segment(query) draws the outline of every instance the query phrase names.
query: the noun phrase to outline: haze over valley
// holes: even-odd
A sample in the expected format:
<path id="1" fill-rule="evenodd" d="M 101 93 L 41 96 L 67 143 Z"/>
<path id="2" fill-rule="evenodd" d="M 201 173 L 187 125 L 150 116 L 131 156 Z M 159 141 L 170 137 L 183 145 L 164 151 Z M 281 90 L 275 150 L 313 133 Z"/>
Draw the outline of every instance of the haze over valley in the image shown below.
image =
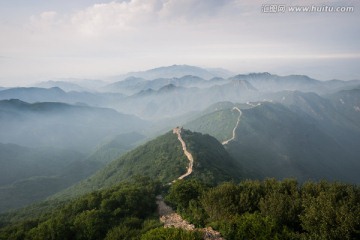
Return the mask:
<path id="1" fill-rule="evenodd" d="M 360 169 L 360 80 L 344 81 L 339 80 L 321 81 L 302 75 L 279 76 L 269 73 L 236 74 L 227 77 L 221 74 L 228 71 L 214 72 L 189 65 L 173 65 L 121 76 L 112 83 L 96 81 L 96 86 L 89 88 L 91 80 L 73 82 L 67 81 L 50 81 L 38 84 L 34 87 L 6 88 L 0 90 L 1 156 L 2 168 L 0 194 L 0 208 L 2 212 L 42 200 L 68 199 L 142 175 L 156 179 L 163 183 L 170 182 L 183 172 L 186 166 L 186 161 L 175 136 L 170 130 L 177 126 L 184 127 L 183 138 L 194 158 L 193 171 L 187 178 L 198 179 L 213 184 L 228 180 L 262 179 L 271 178 L 281 179 L 294 178 L 301 182 L 323 179 L 358 184 L 360 180 L 358 173 Z M 171 152 L 178 148 L 176 156 Z M 174 77 L 169 77 L 170 72 L 174 72 Z"/>
<path id="2" fill-rule="evenodd" d="M 56 172 L 50 166 L 36 173 L 12 176 L 10 181 L 4 177 L 2 186 L 16 188 L 18 181 L 24 181 L 30 177 L 52 177 L 57 176 L 73 164 L 84 165 L 86 169 L 81 177 L 74 177 L 77 181 L 91 173 L 106 163 L 119 157 L 120 149 L 128 150 L 177 126 L 182 126 L 193 131 L 209 134 L 217 139 L 220 143 L 231 137 L 233 130 L 236 136 L 223 147 L 241 167 L 237 177 L 241 179 L 275 177 L 281 179 L 287 177 L 295 177 L 301 181 L 326 179 L 343 181 L 351 183 L 359 183 L 360 179 L 357 173 L 359 169 L 360 115 L 360 81 L 321 81 L 302 75 L 279 76 L 268 73 L 239 74 L 228 77 L 218 73 L 197 67 L 185 65 L 174 65 L 122 76 L 123 79 L 109 84 L 105 83 L 89 89 L 89 85 L 83 87 L 78 80 L 76 88 L 65 91 L 60 87 L 76 85 L 69 81 L 49 81 L 33 87 L 9 88 L 0 91 L 0 111 L 2 152 L 5 170 L 12 166 L 14 172 L 22 171 L 24 158 L 21 154 L 9 154 L 16 148 L 34 152 L 38 158 L 26 163 L 40 165 L 55 164 Z M 64 158 L 58 153 L 58 160 L 54 161 L 51 155 L 54 148 L 64 152 Z M 236 122 L 238 113 L 232 110 L 235 106 L 242 110 L 238 126 Z M 98 155 L 101 150 L 105 159 L 92 160 L 91 155 Z M 75 155 L 70 162 L 69 154 Z M 174 77 L 169 77 L 170 72 L 174 72 Z"/>

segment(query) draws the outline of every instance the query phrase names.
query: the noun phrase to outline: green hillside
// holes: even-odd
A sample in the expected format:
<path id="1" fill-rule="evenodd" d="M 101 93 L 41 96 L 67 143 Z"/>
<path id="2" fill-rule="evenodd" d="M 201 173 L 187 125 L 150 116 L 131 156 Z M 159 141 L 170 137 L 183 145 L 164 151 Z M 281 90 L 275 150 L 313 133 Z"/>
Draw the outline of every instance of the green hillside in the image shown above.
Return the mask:
<path id="1" fill-rule="evenodd" d="M 261 178 L 268 177 L 275 177 L 280 178 L 291 177 L 295 177 L 302 181 L 309 179 L 319 179 L 323 178 L 328 179 L 345 178 L 346 176 L 341 170 L 341 163 L 339 160 L 342 153 L 345 157 L 347 155 L 335 141 L 315 125 L 305 120 L 282 105 L 268 103 L 254 108 L 243 111 L 239 126 L 236 131 L 236 137 L 235 141 L 231 141 L 226 147 L 230 154 L 244 165 L 251 172 Z"/>
<path id="2" fill-rule="evenodd" d="M 0 186 L 6 185 L 25 178 L 42 175 L 44 176 L 60 174 L 63 168 L 85 157 L 76 151 L 53 148 L 29 148 L 13 144 L 4 144 L 0 143 L 0 163 L 2 167 L 0 169 Z"/>
<path id="3" fill-rule="evenodd" d="M 72 187 L 54 196 L 46 202 L 39 203 L 17 211 L 8 213 L 0 216 L 0 239 L 46 239 L 50 236 L 54 239 L 70 239 L 73 235 L 78 239 L 155 239 L 159 236 L 182 236 L 182 239 L 201 239 L 201 235 L 181 230 L 163 230 L 156 214 L 155 195 L 160 193 L 161 186 L 176 179 L 185 173 L 188 162 L 176 134 L 171 131 L 129 152 L 106 166 L 91 177 Z M 218 141 L 209 135 L 205 135 L 187 130 L 182 130 L 181 135 L 194 159 L 194 168 L 192 174 L 186 178 L 199 180 L 203 182 L 213 184 L 227 180 L 238 180 L 240 176 L 240 169 Z M 148 178 L 138 177 L 145 174 Z M 54 190 L 57 183 L 54 178 Z M 37 182 L 41 185 L 41 179 Z"/>
<path id="4" fill-rule="evenodd" d="M 193 131 L 210 134 L 212 136 L 213 136 L 221 142 L 225 141 L 231 137 L 233 129 L 236 124 L 239 114 L 237 111 L 232 111 L 232 107 L 224 109 L 215 111 L 204 115 L 190 122 L 185 124 L 184 127 Z"/>
<path id="5" fill-rule="evenodd" d="M 138 141 L 144 138 L 144 136 L 134 132 L 133 133 L 121 134 L 117 136 L 113 139 L 100 146 L 88 157 L 74 151 L 70 150 L 51 148 L 29 148 L 13 144 L 0 144 L 0 163 L 2 167 L 0 169 L 0 213 L 8 210 L 25 206 L 32 203 L 43 200 L 52 195 L 71 186 L 88 177 L 101 168 L 107 163 L 118 158 L 126 152 L 134 148 Z"/>
<path id="6" fill-rule="evenodd" d="M 228 153 L 224 148 L 221 143 L 211 136 L 207 134 L 203 134 L 186 130 L 182 130 L 182 136 L 187 145 L 188 150 L 192 153 L 194 160 L 194 168 L 193 173 L 188 177 L 198 179 L 210 184 L 215 184 L 220 182 L 233 180 L 237 181 L 244 178 L 244 174 L 241 165 L 235 162 L 235 161 Z"/>
<path id="7" fill-rule="evenodd" d="M 192 131 L 199 132 L 204 134 L 208 134 L 216 138 L 220 143 L 231 138 L 233 130 L 236 125 L 239 116 L 239 112 L 233 109 L 235 107 L 242 109 L 248 109 L 253 106 L 243 103 L 239 103 L 235 104 L 231 102 L 219 102 L 214 104 L 213 104 L 201 112 L 197 114 L 194 118 L 184 124 L 184 127 Z"/>
<path id="8" fill-rule="evenodd" d="M 145 144 L 134 149 L 118 159 L 112 162 L 89 178 L 70 188 L 59 194 L 59 196 L 73 196 L 99 189 L 103 187 L 108 187 L 130 178 L 135 175 L 145 175 L 150 176 L 155 179 L 156 178 L 163 182 L 169 182 L 186 172 L 186 168 L 188 161 L 182 150 L 181 145 L 174 133 L 168 131 L 168 133 L 148 142 Z"/>
<path id="9" fill-rule="evenodd" d="M 13 144 L 0 144 L 0 213 L 14 208 L 18 208 L 37 201 L 42 200 L 55 193 L 68 187 L 91 174 L 99 167 L 99 163 L 83 161 L 85 157 L 81 154 L 74 151 L 54 148 L 29 148 Z"/>
<path id="10" fill-rule="evenodd" d="M 87 240 L 94 239 L 137 239 L 151 229 L 162 226 L 161 225 L 156 215 L 156 208 L 155 197 L 159 192 L 160 186 L 156 183 L 148 179 L 140 179 L 134 182 L 119 184 L 111 188 L 104 190 L 90 193 L 69 202 L 61 204 L 56 207 L 51 205 L 41 214 L 34 215 L 28 214 L 17 219 L 17 217 L 21 216 L 21 212 L 8 215 L 7 218 L 0 218 L 0 239 L 82 239 Z"/>
<path id="11" fill-rule="evenodd" d="M 263 103 L 259 106 L 248 108 L 241 107 L 242 113 L 239 125 L 235 133 L 236 138 L 224 147 L 236 161 L 243 166 L 246 177 L 257 178 L 275 177 L 280 179 L 288 177 L 295 177 L 302 181 L 310 179 L 319 179 L 338 180 L 353 183 L 360 182 L 358 174 L 360 167 L 358 160 L 360 153 L 359 149 L 360 131 L 350 122 L 354 119 L 345 120 L 340 111 L 336 111 L 327 100 L 313 94 L 294 93 L 297 97 L 287 106 L 277 103 Z M 186 124 L 192 130 L 210 134 L 219 139 L 224 139 L 224 133 L 235 126 L 235 118 L 239 114 L 228 109 L 221 109 L 206 114 Z M 229 139 L 231 134 L 227 133 Z"/>
<path id="12" fill-rule="evenodd" d="M 111 186 L 137 175 L 147 176 L 153 179 L 156 179 L 165 184 L 174 180 L 186 172 L 188 164 L 188 160 L 184 154 L 181 144 L 175 135 L 171 131 L 129 152 L 118 159 L 112 162 L 89 178 L 54 196 L 54 198 L 59 198 L 75 196 L 95 190 Z M 194 172 L 189 177 L 202 179 L 207 182 L 212 183 L 233 179 L 239 179 L 241 174 L 240 168 L 229 155 L 218 141 L 211 136 L 184 130 L 183 129 L 182 136 L 194 158 Z"/>
<path id="13" fill-rule="evenodd" d="M 357 125 L 355 126 L 360 127 L 360 120 L 359 122 L 360 116 L 360 88 L 355 88 L 357 89 L 346 90 L 337 92 L 326 96 L 331 102 L 337 111 L 341 113 L 341 115 L 345 117 L 349 120 L 350 120 L 352 124 Z"/>
<path id="14" fill-rule="evenodd" d="M 325 181 L 300 184 L 294 179 L 286 179 L 280 182 L 273 179 L 267 179 L 263 181 L 253 180 L 242 181 L 238 184 L 227 182 L 211 187 L 196 180 L 183 180 L 171 185 L 166 198 L 177 210 L 182 217 L 199 227 L 211 227 L 220 232 L 225 239 L 235 240 L 258 239 L 282 239 L 301 240 L 306 239 L 333 240 L 338 239 L 355 240 L 360 238 L 360 205 L 360 190 L 358 186 L 340 183 L 333 183 Z M 148 178 L 137 178 L 128 182 L 124 182 L 100 191 L 95 191 L 67 202 L 58 203 L 50 202 L 42 204 L 42 212 L 28 212 L 20 211 L 6 215 L 0 215 L 0 239 L 12 240 L 19 239 L 51 239 L 55 240 L 74 239 L 95 240 L 99 239 L 112 240 L 122 239 L 137 240 L 157 240 L 161 239 L 172 240 L 192 240 L 207 239 L 201 231 L 189 231 L 173 228 L 164 228 L 159 220 L 155 197 L 164 189 L 159 182 L 155 182 Z"/>
<path id="15" fill-rule="evenodd" d="M 255 180 L 242 181 L 238 184 L 232 183 L 224 183 L 210 188 L 197 181 L 186 180 L 173 184 L 170 189 L 167 198 L 182 216 L 198 226 L 211 226 L 220 232 L 225 239 L 236 240 L 262 239 L 301 240 L 307 239 L 330 240 L 344 239 L 351 240 L 360 239 L 360 204 L 360 190 L 359 186 L 335 182 L 329 182 L 325 181 L 315 182 L 310 181 L 300 185 L 295 179 L 286 179 L 280 182 L 273 179 L 267 179 L 263 181 Z"/>
<path id="16" fill-rule="evenodd" d="M 130 133 L 126 133 L 118 135 L 109 141 L 97 147 L 93 154 L 90 155 L 87 159 L 87 161 L 100 163 L 105 164 L 110 162 L 118 158 L 127 152 L 135 148 L 139 143 L 139 142 L 145 138 L 145 136 L 140 134 L 136 132 L 132 132 Z"/>

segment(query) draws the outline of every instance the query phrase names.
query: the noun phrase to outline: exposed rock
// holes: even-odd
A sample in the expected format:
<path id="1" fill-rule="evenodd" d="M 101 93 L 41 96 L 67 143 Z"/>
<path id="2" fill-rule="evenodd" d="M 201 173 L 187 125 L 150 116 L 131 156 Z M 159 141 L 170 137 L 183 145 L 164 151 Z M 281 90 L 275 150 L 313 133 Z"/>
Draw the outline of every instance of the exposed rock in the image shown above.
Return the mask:
<path id="1" fill-rule="evenodd" d="M 166 204 L 163 200 L 162 196 L 158 195 L 156 199 L 157 199 L 156 202 L 158 206 L 158 212 L 160 216 L 160 221 L 165 224 L 164 225 L 165 228 L 171 228 L 169 227 L 180 228 L 189 231 L 193 231 L 195 230 L 200 231 L 204 233 L 204 240 L 224 240 L 224 238 L 222 238 L 220 233 L 214 230 L 210 227 L 200 229 L 195 227 L 193 224 L 191 224 L 185 220 L 178 214 L 173 211 L 171 207 Z"/>

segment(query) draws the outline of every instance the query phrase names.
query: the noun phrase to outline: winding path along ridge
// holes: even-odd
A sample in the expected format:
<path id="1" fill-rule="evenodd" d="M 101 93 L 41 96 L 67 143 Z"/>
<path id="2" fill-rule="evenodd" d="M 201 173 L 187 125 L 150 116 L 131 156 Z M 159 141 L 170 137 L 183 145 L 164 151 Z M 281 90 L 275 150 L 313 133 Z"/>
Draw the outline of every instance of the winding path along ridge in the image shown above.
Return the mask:
<path id="1" fill-rule="evenodd" d="M 221 236 L 221 234 L 210 227 L 206 228 L 198 229 L 192 224 L 183 219 L 180 215 L 174 212 L 172 208 L 165 203 L 161 195 L 156 197 L 156 202 L 158 206 L 158 212 L 160 216 L 160 220 L 164 225 L 165 228 L 172 228 L 170 227 L 180 228 L 189 231 L 199 230 L 199 231 L 203 232 L 203 240 L 225 240 Z M 178 180 L 180 180 L 188 176 L 192 173 L 193 169 L 193 164 L 194 162 L 192 154 L 187 150 L 185 141 L 182 139 L 181 132 L 182 128 L 177 127 L 173 129 L 173 133 L 178 135 L 178 139 L 181 143 L 183 151 L 189 161 L 189 165 L 187 168 L 187 172 L 176 179 L 172 183 Z"/>
<path id="2" fill-rule="evenodd" d="M 181 128 L 177 127 L 173 129 L 173 133 L 178 135 L 178 139 L 181 143 L 184 153 L 188 159 L 189 161 L 189 166 L 187 168 L 187 172 L 179 177 L 178 176 L 178 180 L 182 179 L 188 176 L 192 173 L 193 169 L 193 162 L 194 162 L 192 154 L 188 151 L 187 150 L 185 141 L 182 139 L 181 132 Z"/>
<path id="3" fill-rule="evenodd" d="M 239 112 L 239 116 L 237 120 L 237 122 L 233 130 L 232 134 L 232 138 L 229 139 L 223 142 L 222 141 L 222 145 L 226 145 L 227 144 L 231 141 L 235 139 L 236 130 L 240 122 L 240 119 L 242 114 L 241 110 L 237 107 L 234 107 L 232 110 L 232 111 L 237 110 Z"/>

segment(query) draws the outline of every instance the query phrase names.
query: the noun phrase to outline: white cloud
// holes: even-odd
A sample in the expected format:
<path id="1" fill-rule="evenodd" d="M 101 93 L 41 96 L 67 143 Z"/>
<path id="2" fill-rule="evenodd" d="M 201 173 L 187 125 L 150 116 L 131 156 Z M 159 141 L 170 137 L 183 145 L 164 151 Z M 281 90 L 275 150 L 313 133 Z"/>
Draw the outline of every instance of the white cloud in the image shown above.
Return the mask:
<path id="1" fill-rule="evenodd" d="M 151 5 L 152 1 L 147 2 L 141 1 L 131 1 L 129 2 L 113 2 L 105 4 L 97 4 L 82 11 L 78 12 L 71 17 L 71 24 L 73 24 L 77 30 L 83 33 L 93 35 L 114 31 L 114 32 L 131 30 L 135 25 L 143 22 L 146 20 L 151 20 L 154 8 L 154 5 Z"/>
<path id="2" fill-rule="evenodd" d="M 289 64 L 285 59 L 327 58 L 358 58 L 360 50 L 358 42 L 360 28 L 356 21 L 359 16 L 358 12 L 340 15 L 334 14 L 261 14 L 261 5 L 273 1 L 256 0 L 127 0 L 95 4 L 82 9 L 74 9 L 70 12 L 64 12 L 57 8 L 49 9 L 33 16 L 22 26 L 10 27 L 0 22 L 0 55 L 12 57 L 12 61 L 0 67 L 0 72 L 10 75 L 37 76 L 85 76 L 113 74 L 163 65 L 178 64 L 190 64 L 215 67 L 230 67 L 237 72 L 236 66 L 246 66 L 251 71 L 251 65 L 258 69 L 267 64 L 257 64 L 271 61 L 271 65 L 281 66 Z M 312 4 L 309 0 L 290 1 L 286 4 Z M 247 58 L 251 63 L 246 65 Z"/>
<path id="3" fill-rule="evenodd" d="M 31 17 L 31 24 L 36 27 L 43 30 L 46 27 L 53 28 L 55 24 L 60 24 L 73 29 L 79 33 L 91 36 L 95 36 L 112 33 L 116 34 L 129 31 L 143 30 L 149 27 L 159 28 L 163 25 L 175 24 L 177 27 L 179 24 L 191 24 L 196 21 L 201 22 L 211 21 L 219 16 L 217 15 L 234 1 L 230 0 L 172 0 L 132 0 L 130 1 L 114 1 L 107 3 L 95 4 L 85 9 L 81 10 L 69 15 L 58 16 L 56 12 L 52 11 L 44 12 L 37 16 Z"/>
<path id="4" fill-rule="evenodd" d="M 61 24 L 62 22 L 59 18 L 57 12 L 53 11 L 46 11 L 36 16 L 31 16 L 30 19 L 30 24 L 29 26 L 32 31 L 40 31 L 38 32 L 44 31 L 48 31 Z"/>
<path id="5" fill-rule="evenodd" d="M 208 18 L 212 18 L 217 17 L 218 13 L 220 13 L 226 6 L 230 5 L 233 1 L 231 0 L 209 0 L 205 1 L 201 0 L 184 0 L 180 1 L 172 0 L 164 1 L 163 8 L 159 14 L 167 19 L 175 19 L 190 20 L 190 21 L 198 19 Z"/>

